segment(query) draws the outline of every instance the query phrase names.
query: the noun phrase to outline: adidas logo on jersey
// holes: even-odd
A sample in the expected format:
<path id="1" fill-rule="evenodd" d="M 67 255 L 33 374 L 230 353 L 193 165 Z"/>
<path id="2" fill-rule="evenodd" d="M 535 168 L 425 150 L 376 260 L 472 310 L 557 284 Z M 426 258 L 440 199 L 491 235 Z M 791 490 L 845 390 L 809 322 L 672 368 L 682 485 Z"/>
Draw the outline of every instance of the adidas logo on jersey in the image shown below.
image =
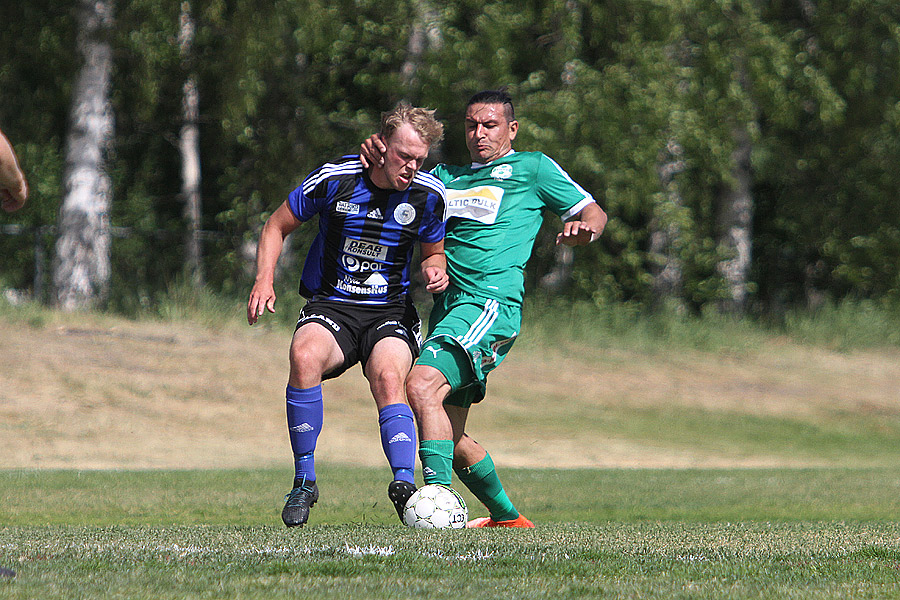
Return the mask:
<path id="1" fill-rule="evenodd" d="M 314 428 L 308 423 L 304 422 L 304 423 L 289 428 L 289 431 L 300 433 L 305 433 L 314 431 Z"/>
<path id="2" fill-rule="evenodd" d="M 412 442 L 409 436 L 404 432 L 399 432 L 390 439 L 388 443 L 391 444 L 398 442 Z"/>
<path id="3" fill-rule="evenodd" d="M 383 220 L 383 216 L 382 213 L 379 208 L 376 207 L 368 212 L 367 214 L 367 218 L 375 219 L 379 220 Z"/>

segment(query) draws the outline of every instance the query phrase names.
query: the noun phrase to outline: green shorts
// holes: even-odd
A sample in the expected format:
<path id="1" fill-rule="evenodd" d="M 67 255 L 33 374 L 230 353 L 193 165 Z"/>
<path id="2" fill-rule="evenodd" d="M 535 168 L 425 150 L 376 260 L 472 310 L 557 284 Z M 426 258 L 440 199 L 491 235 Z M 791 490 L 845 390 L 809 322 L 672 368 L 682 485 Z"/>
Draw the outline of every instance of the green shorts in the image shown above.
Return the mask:
<path id="1" fill-rule="evenodd" d="M 453 390 L 444 402 L 464 408 L 484 399 L 488 374 L 500 364 L 516 339 L 521 325 L 521 306 L 505 304 L 494 299 L 470 295 L 452 288 L 436 298 L 430 317 L 428 337 L 423 344 L 417 364 L 434 367 L 444 375 Z"/>

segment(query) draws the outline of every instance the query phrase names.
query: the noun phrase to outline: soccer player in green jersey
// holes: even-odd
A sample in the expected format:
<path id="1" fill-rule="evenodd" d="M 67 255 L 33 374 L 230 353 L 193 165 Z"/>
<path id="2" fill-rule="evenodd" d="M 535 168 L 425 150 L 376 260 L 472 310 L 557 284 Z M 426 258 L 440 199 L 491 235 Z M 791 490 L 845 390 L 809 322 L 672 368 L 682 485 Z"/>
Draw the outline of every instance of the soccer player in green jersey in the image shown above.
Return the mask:
<path id="1" fill-rule="evenodd" d="M 472 163 L 464 167 L 439 164 L 432 172 L 446 185 L 447 197 L 445 249 L 451 285 L 436 298 L 422 352 L 407 378 L 406 391 L 419 428 L 419 453 L 425 483 L 450 484 L 453 471 L 488 509 L 491 516 L 474 519 L 468 527 L 533 527 L 532 523 L 517 511 L 505 492 L 488 452 L 464 431 L 470 406 L 484 399 L 487 375 L 501 363 L 519 333 L 524 292 L 524 268 L 542 221 L 542 210 L 551 210 L 565 221 L 556 244 L 584 245 L 599 237 L 608 219 L 595 200 L 554 161 L 540 152 L 516 152 L 511 148 L 518 129 L 511 98 L 503 91 L 479 92 L 468 101 L 465 117 L 465 135 Z M 375 135 L 363 144 L 363 157 L 378 163 L 382 144 Z"/>

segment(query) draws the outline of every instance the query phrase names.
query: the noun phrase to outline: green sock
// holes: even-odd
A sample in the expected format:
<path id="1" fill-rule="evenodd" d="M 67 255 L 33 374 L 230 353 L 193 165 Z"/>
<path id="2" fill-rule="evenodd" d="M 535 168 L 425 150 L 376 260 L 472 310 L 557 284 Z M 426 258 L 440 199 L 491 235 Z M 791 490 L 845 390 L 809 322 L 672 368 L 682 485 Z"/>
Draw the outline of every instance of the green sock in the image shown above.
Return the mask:
<path id="1" fill-rule="evenodd" d="M 491 518 L 495 521 L 504 521 L 518 518 L 519 514 L 508 497 L 497 475 L 494 464 L 489 454 L 479 462 L 471 466 L 454 470 L 465 486 L 488 508 Z"/>
<path id="2" fill-rule="evenodd" d="M 449 486 L 451 484 L 454 447 L 453 441 L 448 439 L 442 440 L 421 440 L 419 447 L 419 454 L 425 484 L 441 484 Z"/>

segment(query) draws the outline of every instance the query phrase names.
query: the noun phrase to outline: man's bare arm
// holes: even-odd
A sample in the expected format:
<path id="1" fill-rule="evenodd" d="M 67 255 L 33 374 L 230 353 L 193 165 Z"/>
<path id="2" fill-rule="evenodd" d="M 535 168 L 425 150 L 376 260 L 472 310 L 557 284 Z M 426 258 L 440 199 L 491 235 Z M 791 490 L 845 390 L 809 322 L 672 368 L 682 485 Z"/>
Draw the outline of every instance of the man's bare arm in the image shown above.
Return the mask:
<path id="1" fill-rule="evenodd" d="M 423 278 L 426 284 L 426 290 L 431 293 L 439 293 L 445 290 L 449 282 L 449 278 L 446 272 L 446 256 L 444 252 L 444 244 L 442 240 L 434 243 L 421 243 L 421 270 Z"/>
<path id="2" fill-rule="evenodd" d="M 285 237 L 299 227 L 301 223 L 293 214 L 285 201 L 266 221 L 261 234 L 257 250 L 257 275 L 249 297 L 247 311 L 248 324 L 253 325 L 266 309 L 273 314 L 276 298 L 274 287 L 274 276 L 277 262 L 282 250 Z"/>
<path id="3" fill-rule="evenodd" d="M 20 167 L 15 153 L 11 144 L 2 132 L 0 132 L 0 205 L 6 212 L 13 212 L 25 205 L 28 195 L 28 185 L 25 177 Z"/>

